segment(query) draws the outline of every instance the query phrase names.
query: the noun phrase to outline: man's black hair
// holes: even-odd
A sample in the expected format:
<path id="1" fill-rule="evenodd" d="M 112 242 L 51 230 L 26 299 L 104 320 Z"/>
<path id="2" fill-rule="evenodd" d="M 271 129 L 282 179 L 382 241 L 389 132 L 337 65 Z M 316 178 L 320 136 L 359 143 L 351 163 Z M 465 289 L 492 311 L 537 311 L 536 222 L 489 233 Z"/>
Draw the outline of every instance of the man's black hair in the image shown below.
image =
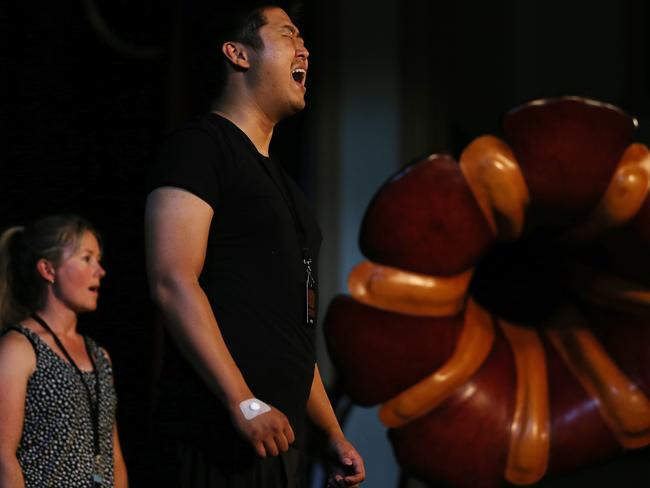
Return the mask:
<path id="1" fill-rule="evenodd" d="M 228 41 L 240 42 L 255 49 L 263 49 L 263 42 L 259 35 L 259 29 L 267 23 L 263 13 L 265 9 L 277 7 L 282 8 L 295 23 L 299 14 L 299 6 L 297 2 L 287 1 L 262 0 L 256 1 L 235 1 L 236 5 L 227 7 L 211 7 L 208 3 L 219 4 L 218 0 L 212 0 L 212 2 L 194 2 L 195 8 L 190 12 L 191 38 L 191 54 L 193 65 L 201 79 L 203 90 L 210 102 L 220 95 L 225 85 L 228 63 L 221 50 L 222 45 Z"/>

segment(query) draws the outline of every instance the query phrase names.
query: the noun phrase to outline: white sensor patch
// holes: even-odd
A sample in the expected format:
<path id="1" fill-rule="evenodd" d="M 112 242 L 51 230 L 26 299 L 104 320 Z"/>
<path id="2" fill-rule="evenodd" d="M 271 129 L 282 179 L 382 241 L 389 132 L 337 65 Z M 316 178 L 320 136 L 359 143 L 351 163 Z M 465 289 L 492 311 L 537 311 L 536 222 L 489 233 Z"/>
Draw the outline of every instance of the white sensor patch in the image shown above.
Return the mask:
<path id="1" fill-rule="evenodd" d="M 239 406 L 246 420 L 250 420 L 258 416 L 271 410 L 270 406 L 258 399 L 254 398 L 242 401 Z"/>

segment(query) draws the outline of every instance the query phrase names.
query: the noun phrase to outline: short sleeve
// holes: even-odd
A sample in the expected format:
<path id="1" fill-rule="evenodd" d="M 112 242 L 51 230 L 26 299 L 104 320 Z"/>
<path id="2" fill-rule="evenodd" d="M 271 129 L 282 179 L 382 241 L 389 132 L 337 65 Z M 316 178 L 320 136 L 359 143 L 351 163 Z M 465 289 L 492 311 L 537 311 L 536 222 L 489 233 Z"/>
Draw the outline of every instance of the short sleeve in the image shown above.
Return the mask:
<path id="1" fill-rule="evenodd" d="M 214 136 L 202 128 L 186 128 L 173 133 L 163 144 L 149 171 L 147 183 L 147 194 L 157 188 L 167 186 L 177 187 L 188 191 L 205 201 L 214 209 L 216 209 L 221 183 L 217 169 L 220 161 L 224 160 L 223 150 Z"/>

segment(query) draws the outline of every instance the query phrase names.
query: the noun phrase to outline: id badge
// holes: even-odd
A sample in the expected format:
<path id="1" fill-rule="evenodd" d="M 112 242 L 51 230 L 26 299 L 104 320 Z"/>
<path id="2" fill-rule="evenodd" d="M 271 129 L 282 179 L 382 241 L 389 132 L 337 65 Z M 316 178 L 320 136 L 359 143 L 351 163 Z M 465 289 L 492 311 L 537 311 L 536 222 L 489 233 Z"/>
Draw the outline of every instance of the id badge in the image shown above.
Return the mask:
<path id="1" fill-rule="evenodd" d="M 314 278 L 311 266 L 312 266 L 312 259 L 307 257 L 302 260 L 305 266 L 306 274 L 305 292 L 306 298 L 306 304 L 305 308 L 306 312 L 306 326 L 315 326 L 317 314 L 317 301 L 316 282 Z"/>
<path id="2" fill-rule="evenodd" d="M 92 477 L 92 481 L 94 486 L 101 486 L 104 484 L 103 469 L 103 464 L 101 455 L 96 455 L 94 459 L 94 463 Z"/>

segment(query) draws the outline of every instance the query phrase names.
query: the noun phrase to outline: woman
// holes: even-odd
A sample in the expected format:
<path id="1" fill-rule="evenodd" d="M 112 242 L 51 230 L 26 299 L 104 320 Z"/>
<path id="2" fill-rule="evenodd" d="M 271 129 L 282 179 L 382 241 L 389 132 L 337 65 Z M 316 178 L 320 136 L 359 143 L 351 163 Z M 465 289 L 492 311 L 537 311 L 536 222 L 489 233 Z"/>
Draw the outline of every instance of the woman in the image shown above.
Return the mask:
<path id="1" fill-rule="evenodd" d="M 12 227 L 0 236 L 0 324 L 5 332 L 0 339 L 0 488 L 127 486 L 127 476 L 115 425 L 116 400 L 109 357 L 105 350 L 77 332 L 77 314 L 96 310 L 100 282 L 106 273 L 101 264 L 101 250 L 98 235 L 86 220 L 73 216 L 55 216 L 45 218 L 25 227 Z"/>

